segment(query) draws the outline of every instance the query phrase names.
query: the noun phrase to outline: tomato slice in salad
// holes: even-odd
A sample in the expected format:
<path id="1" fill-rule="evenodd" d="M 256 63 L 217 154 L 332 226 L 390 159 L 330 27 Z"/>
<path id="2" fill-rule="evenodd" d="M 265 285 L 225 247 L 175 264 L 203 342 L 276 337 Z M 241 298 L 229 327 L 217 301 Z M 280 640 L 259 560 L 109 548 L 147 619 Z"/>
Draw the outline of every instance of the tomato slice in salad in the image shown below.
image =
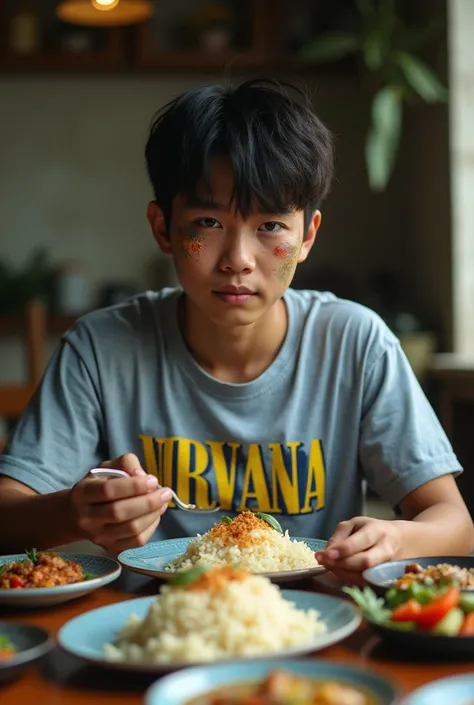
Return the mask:
<path id="1" fill-rule="evenodd" d="M 452 609 L 458 606 L 460 595 L 460 591 L 458 587 L 453 586 L 440 596 L 435 598 L 429 603 L 421 608 L 420 612 L 413 620 L 420 626 L 426 629 L 432 628 Z"/>
<path id="2" fill-rule="evenodd" d="M 396 622 L 416 622 L 419 615 L 422 609 L 422 605 L 413 599 L 409 599 L 407 602 L 403 603 L 393 610 L 391 614 L 391 621 Z"/>

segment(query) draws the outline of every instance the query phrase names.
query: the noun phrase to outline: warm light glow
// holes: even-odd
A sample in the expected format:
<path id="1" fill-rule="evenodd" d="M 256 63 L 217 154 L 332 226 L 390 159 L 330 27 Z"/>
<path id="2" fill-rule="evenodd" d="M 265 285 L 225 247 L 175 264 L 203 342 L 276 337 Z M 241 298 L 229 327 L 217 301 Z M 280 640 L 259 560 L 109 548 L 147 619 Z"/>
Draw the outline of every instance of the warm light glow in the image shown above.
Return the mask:
<path id="1" fill-rule="evenodd" d="M 93 7 L 98 10 L 104 11 L 108 11 L 114 9 L 118 4 L 120 0 L 91 0 Z"/>
<path id="2" fill-rule="evenodd" d="M 153 14 L 154 4 L 149 0 L 61 0 L 57 6 L 56 12 L 59 19 L 64 22 L 82 26 L 115 27 L 132 25 L 148 21 Z"/>

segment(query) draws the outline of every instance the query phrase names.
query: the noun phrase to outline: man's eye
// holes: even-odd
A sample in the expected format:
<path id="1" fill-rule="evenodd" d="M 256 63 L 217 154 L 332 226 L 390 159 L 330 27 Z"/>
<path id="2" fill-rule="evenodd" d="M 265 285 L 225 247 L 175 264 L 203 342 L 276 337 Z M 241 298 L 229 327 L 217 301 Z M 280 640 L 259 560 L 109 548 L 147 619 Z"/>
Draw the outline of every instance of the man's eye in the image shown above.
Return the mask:
<path id="1" fill-rule="evenodd" d="M 262 226 L 260 226 L 259 230 L 264 231 L 262 232 L 274 233 L 278 232 L 283 229 L 283 227 L 280 223 L 272 221 L 267 221 L 269 222 L 265 222 Z"/>
<path id="2" fill-rule="evenodd" d="M 220 227 L 220 222 L 213 218 L 202 218 L 197 221 L 198 225 L 202 227 L 209 228 L 216 228 Z"/>

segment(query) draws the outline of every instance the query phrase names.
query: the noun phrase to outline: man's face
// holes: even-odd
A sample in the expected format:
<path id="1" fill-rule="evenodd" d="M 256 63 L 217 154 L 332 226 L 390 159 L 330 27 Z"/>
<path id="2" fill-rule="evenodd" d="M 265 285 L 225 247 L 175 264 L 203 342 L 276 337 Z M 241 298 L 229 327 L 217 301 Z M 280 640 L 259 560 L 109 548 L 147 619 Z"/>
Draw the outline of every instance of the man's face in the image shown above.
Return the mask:
<path id="1" fill-rule="evenodd" d="M 304 227 L 304 214 L 303 210 L 280 213 L 253 213 L 245 220 L 229 206 L 233 187 L 232 172 L 224 160 L 214 163 L 211 176 L 212 203 L 207 203 L 197 195 L 191 203 L 182 196 L 174 198 L 169 234 L 164 232 L 162 213 L 156 204 L 150 204 L 148 217 L 156 238 L 162 250 L 172 255 L 180 284 L 192 303 L 208 318 L 215 323 L 227 326 L 239 326 L 254 323 L 279 300 L 290 284 L 298 263 L 305 260 L 312 246 L 321 216 L 316 213 L 305 238 Z"/>

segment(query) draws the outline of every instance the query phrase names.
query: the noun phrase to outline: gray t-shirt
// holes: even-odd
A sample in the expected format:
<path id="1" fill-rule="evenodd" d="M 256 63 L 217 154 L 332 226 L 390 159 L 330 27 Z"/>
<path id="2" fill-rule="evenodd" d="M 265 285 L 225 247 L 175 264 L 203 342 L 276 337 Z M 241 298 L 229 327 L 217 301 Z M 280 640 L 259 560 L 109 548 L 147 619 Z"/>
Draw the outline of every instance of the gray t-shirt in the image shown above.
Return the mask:
<path id="1" fill-rule="evenodd" d="M 137 454 L 147 471 L 156 474 L 162 484 L 174 488 L 182 499 L 209 508 L 217 501 L 227 515 L 247 507 L 274 514 L 293 536 L 329 537 L 339 522 L 361 513 L 363 478 L 394 507 L 412 490 L 435 477 L 462 470 L 395 337 L 376 314 L 360 305 L 321 292 L 288 290 L 284 297 L 288 312 L 287 336 L 274 362 L 255 380 L 242 384 L 225 383 L 212 377 L 199 367 L 187 348 L 178 325 L 179 288 L 139 295 L 129 302 L 86 315 L 63 337 L 39 388 L 0 459 L 0 471 L 44 494 L 70 487 L 103 461 L 130 451 Z M 154 538 L 190 535 L 205 531 L 219 518 L 219 514 L 195 516 L 170 506 Z"/>

